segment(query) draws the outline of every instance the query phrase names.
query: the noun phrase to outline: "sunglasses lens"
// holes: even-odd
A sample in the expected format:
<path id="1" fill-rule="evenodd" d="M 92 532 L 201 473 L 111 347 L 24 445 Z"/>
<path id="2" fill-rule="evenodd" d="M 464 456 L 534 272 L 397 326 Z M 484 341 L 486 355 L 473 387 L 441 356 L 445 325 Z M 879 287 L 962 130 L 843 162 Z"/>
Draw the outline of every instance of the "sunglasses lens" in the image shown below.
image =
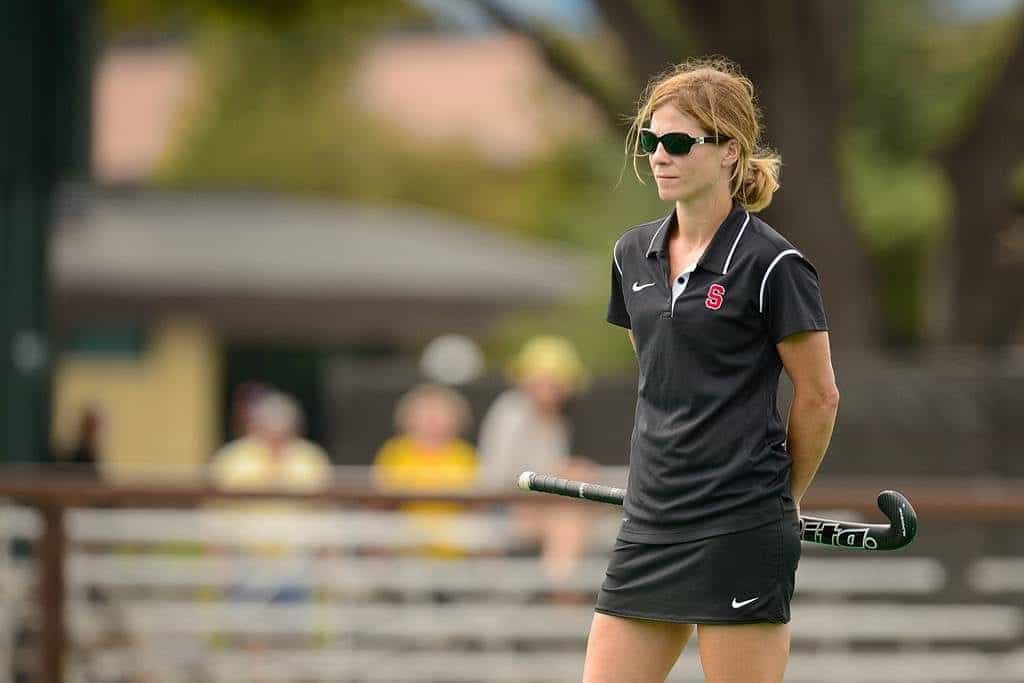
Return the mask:
<path id="1" fill-rule="evenodd" d="M 639 134 L 639 142 L 638 147 L 641 154 L 649 155 L 654 154 L 660 142 L 668 154 L 678 156 L 688 154 L 696 140 L 687 134 L 683 133 L 667 133 L 659 138 L 653 131 L 642 129 Z"/>
<path id="2" fill-rule="evenodd" d="M 657 136 L 652 131 L 646 130 L 641 130 L 639 134 L 639 151 L 643 154 L 653 154 L 657 147 L 659 141 Z"/>
<path id="3" fill-rule="evenodd" d="M 669 133 L 662 137 L 661 141 L 664 146 L 666 151 L 671 155 L 685 155 L 689 152 L 695 142 L 695 140 L 688 135 L 681 133 Z"/>

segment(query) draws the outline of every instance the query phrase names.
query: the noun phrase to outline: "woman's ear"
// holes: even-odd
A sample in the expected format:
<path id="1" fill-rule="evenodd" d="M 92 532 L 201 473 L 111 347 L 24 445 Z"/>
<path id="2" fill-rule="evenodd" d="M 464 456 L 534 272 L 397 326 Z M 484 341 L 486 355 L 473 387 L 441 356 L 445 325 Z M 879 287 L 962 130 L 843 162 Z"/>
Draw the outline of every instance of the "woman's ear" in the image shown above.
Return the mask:
<path id="1" fill-rule="evenodd" d="M 728 166 L 737 162 L 739 157 L 739 144 L 734 140 L 728 140 L 726 144 L 722 159 L 722 166 Z"/>

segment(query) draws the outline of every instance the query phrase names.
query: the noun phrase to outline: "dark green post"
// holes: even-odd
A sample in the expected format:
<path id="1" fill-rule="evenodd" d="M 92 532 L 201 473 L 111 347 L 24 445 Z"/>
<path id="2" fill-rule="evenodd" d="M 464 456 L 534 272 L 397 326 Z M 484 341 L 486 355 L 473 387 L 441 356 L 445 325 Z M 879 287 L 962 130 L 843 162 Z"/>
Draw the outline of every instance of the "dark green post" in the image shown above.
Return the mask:
<path id="1" fill-rule="evenodd" d="M 91 2 L 76 0 L 14 0 L 0 3 L 0 388 L 0 463 L 48 460 L 49 389 L 53 348 L 50 337 L 48 245 L 58 197 L 65 182 L 85 181 L 88 175 L 88 149 L 91 103 Z"/>

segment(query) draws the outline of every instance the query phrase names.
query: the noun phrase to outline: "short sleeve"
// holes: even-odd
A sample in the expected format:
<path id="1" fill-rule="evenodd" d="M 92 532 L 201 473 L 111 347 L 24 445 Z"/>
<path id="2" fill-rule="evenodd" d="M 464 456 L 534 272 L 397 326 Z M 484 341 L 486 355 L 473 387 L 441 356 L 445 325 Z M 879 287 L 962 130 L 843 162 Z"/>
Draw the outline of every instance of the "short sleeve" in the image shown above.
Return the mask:
<path id="1" fill-rule="evenodd" d="M 764 277 L 760 306 L 771 338 L 775 344 L 793 334 L 804 331 L 827 331 L 828 327 L 817 272 L 810 262 L 797 252 L 793 251 L 780 256 L 769 268 Z"/>
<path id="2" fill-rule="evenodd" d="M 614 248 L 613 249 L 613 257 L 611 267 L 611 281 L 610 294 L 607 311 L 606 319 L 609 323 L 629 329 L 631 328 L 631 323 L 629 315 L 626 309 L 623 293 L 621 278 L 621 274 Z"/>

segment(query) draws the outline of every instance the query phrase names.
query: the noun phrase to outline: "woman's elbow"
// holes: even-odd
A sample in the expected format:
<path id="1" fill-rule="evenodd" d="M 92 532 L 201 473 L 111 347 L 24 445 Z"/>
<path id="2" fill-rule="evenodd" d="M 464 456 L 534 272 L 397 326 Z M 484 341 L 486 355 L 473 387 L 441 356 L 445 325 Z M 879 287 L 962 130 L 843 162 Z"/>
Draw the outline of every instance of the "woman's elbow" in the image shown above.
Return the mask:
<path id="1" fill-rule="evenodd" d="M 840 395 L 838 389 L 834 384 L 832 386 L 824 390 L 820 395 L 821 404 L 834 412 L 837 412 L 840 400 Z"/>
<path id="2" fill-rule="evenodd" d="M 837 387 L 833 384 L 811 388 L 801 391 L 798 387 L 796 390 L 796 398 L 800 399 L 801 401 L 819 408 L 825 410 L 836 412 L 840 401 L 840 395 Z"/>

